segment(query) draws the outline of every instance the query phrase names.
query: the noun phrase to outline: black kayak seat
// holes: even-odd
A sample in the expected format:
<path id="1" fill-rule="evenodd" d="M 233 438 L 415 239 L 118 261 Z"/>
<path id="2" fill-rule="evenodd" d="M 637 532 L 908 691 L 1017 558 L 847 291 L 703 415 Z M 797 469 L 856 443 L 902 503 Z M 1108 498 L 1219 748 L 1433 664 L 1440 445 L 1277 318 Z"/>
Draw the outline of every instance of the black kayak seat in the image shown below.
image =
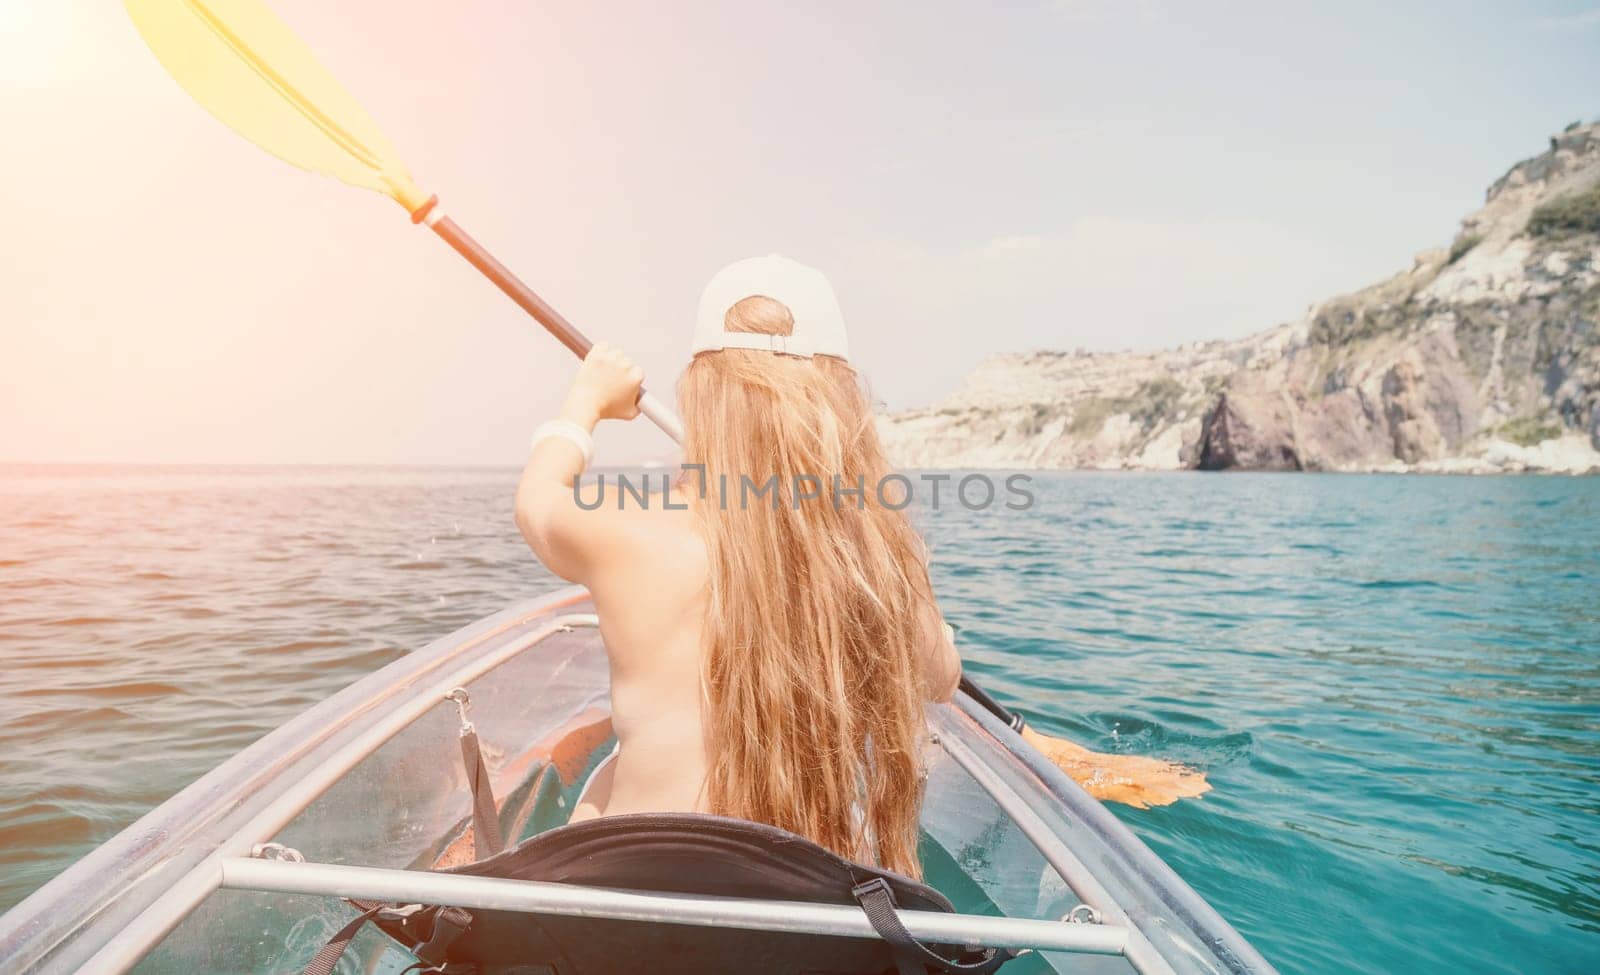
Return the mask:
<path id="1" fill-rule="evenodd" d="M 943 972 L 987 975 L 1013 956 L 1011 952 L 920 944 L 911 939 L 889 909 L 953 912 L 951 903 L 934 889 L 902 875 L 852 862 L 797 835 L 767 825 L 719 816 L 673 813 L 601 817 L 547 831 L 499 855 L 443 872 L 635 891 L 861 905 L 885 940 L 488 910 L 357 903 L 379 927 L 429 966 L 418 969 L 460 975 L 573 975 L 759 973 L 766 975 L 920 975 Z"/>

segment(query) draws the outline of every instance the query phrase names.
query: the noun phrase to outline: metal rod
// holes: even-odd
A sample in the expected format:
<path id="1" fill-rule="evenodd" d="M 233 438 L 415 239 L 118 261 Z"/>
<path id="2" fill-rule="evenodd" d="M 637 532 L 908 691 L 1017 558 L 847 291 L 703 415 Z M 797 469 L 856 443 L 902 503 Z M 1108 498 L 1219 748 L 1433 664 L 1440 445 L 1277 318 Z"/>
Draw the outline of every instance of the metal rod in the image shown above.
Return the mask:
<path id="1" fill-rule="evenodd" d="M 303 776 L 189 872 L 99 949 L 79 971 L 119 975 L 132 967 L 217 888 L 221 877 L 219 860 L 247 853 L 254 844 L 269 840 L 357 764 L 442 701 L 451 688 L 465 685 L 552 635 L 579 627 L 592 628 L 599 624 L 594 614 L 570 614 L 558 617 L 523 639 L 513 639 L 437 676 L 411 696 Z"/>
<path id="2" fill-rule="evenodd" d="M 446 904 L 466 908 L 862 938 L 878 938 L 864 912 L 856 906 L 621 891 L 564 884 L 430 872 L 226 857 L 221 863 L 223 888 L 345 897 L 396 903 Z M 916 939 L 939 944 L 963 944 L 1099 954 L 1121 954 L 1126 940 L 1126 929 L 1102 925 L 918 911 L 898 911 L 901 922 Z"/>
<path id="3" fill-rule="evenodd" d="M 1124 952 L 1130 964 L 1142 975 L 1172 975 L 1174 969 L 1135 925 L 1094 874 L 1070 849 L 1018 792 L 978 758 L 956 734 L 948 732 L 939 734 L 939 742 L 944 750 L 995 802 L 1081 900 L 1100 911 L 1103 917 L 1125 926 L 1128 933 Z M 974 701 L 972 707 L 982 707 L 981 703 Z"/>

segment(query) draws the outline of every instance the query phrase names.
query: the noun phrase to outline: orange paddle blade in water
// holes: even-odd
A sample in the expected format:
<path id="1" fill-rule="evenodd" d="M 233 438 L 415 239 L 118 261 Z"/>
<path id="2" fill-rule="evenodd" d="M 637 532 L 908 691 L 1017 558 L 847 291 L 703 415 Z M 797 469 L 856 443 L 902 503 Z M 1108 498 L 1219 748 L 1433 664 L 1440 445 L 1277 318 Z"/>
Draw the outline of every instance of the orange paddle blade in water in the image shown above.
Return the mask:
<path id="1" fill-rule="evenodd" d="M 1198 797 L 1212 789 L 1203 773 L 1180 764 L 1145 756 L 1097 753 L 1064 739 L 1044 735 L 1026 726 L 1021 731 L 1021 736 L 1098 800 L 1119 802 L 1138 808 L 1167 805 L 1180 799 Z"/>

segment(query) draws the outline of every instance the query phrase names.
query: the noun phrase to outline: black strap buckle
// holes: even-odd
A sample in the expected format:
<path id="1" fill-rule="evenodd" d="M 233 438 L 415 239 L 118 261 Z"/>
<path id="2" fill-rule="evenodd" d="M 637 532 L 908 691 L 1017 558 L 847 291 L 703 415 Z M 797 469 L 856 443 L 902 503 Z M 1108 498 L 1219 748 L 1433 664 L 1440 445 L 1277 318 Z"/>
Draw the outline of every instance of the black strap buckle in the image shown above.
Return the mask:
<path id="1" fill-rule="evenodd" d="M 446 962 L 449 949 L 471 925 L 472 915 L 463 909 L 455 907 L 440 907 L 435 912 L 431 935 L 427 941 L 413 948 L 412 953 L 421 961 L 433 968 L 442 967 Z"/>
<path id="2" fill-rule="evenodd" d="M 871 894 L 880 893 L 889 898 L 890 902 L 894 902 L 893 891 L 884 877 L 875 877 L 870 880 L 859 884 L 852 888 L 852 896 L 859 902 Z"/>

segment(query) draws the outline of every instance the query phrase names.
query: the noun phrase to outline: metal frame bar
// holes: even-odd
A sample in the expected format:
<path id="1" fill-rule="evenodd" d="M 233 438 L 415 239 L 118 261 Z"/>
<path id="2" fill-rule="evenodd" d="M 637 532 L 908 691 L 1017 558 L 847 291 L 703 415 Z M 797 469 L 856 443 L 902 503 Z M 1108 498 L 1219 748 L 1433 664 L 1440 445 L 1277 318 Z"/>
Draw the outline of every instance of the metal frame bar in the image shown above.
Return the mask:
<path id="1" fill-rule="evenodd" d="M 350 770 L 445 699 L 451 689 L 467 684 L 555 634 L 599 626 L 594 614 L 560 615 L 522 639 L 512 639 L 484 654 L 430 676 L 427 685 L 400 706 L 394 708 L 298 780 L 235 833 L 232 839 L 200 862 L 100 948 L 78 971 L 119 975 L 133 967 L 223 882 L 222 861 L 248 853 L 252 846 L 271 839 Z"/>
<path id="2" fill-rule="evenodd" d="M 726 897 L 692 896 L 624 891 L 565 884 L 418 871 L 231 857 L 220 861 L 222 888 L 345 897 L 396 903 L 444 904 L 468 908 L 874 939 L 878 937 L 864 911 L 856 906 Z M 1127 943 L 1128 930 L 1117 926 L 919 911 L 897 911 L 908 932 L 920 940 L 936 943 L 1119 955 Z"/>

